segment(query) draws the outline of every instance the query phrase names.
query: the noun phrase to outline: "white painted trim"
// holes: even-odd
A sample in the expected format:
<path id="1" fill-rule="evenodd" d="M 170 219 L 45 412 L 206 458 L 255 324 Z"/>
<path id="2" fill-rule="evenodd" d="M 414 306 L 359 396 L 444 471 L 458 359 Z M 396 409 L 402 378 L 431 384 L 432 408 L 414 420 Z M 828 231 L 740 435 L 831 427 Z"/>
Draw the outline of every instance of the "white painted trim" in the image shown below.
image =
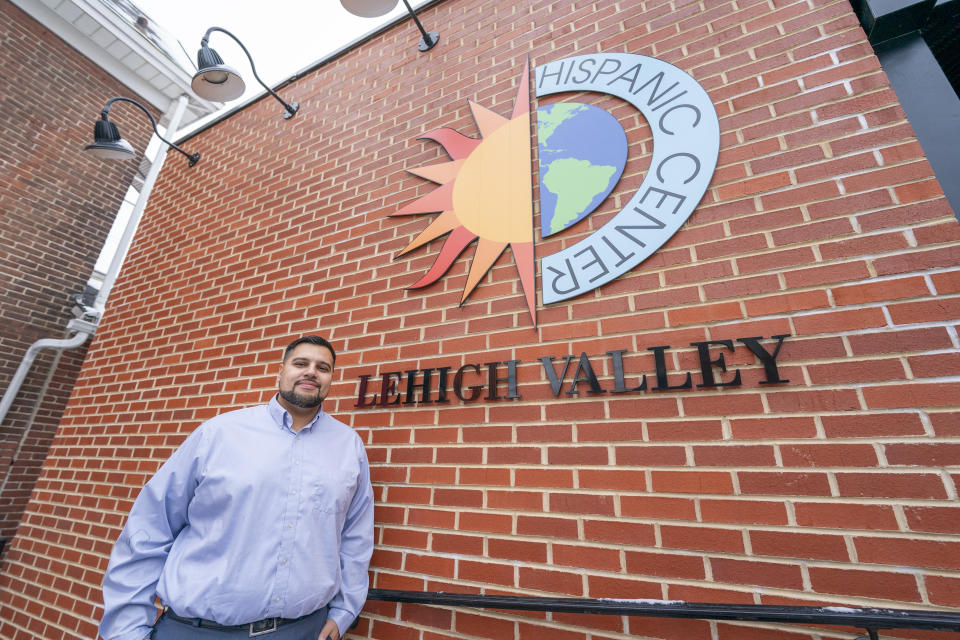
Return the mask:
<path id="1" fill-rule="evenodd" d="M 93 19 L 102 27 L 110 31 L 115 38 L 137 53 L 151 65 L 180 87 L 180 93 L 188 93 L 192 74 L 175 62 L 164 52 L 133 28 L 119 15 L 104 4 L 96 0 L 69 0 L 76 6 Z"/>
<path id="2" fill-rule="evenodd" d="M 190 76 L 117 16 L 98 3 L 85 0 L 70 0 L 77 8 L 95 20 L 115 38 L 143 60 L 177 88 L 174 95 L 170 96 L 109 53 L 101 46 L 39 0 L 11 0 L 11 2 L 36 20 L 149 103 L 158 110 L 165 110 L 172 99 L 181 94 L 189 94 L 194 111 L 211 113 L 218 109 L 217 105 L 194 96 L 189 88 Z"/>

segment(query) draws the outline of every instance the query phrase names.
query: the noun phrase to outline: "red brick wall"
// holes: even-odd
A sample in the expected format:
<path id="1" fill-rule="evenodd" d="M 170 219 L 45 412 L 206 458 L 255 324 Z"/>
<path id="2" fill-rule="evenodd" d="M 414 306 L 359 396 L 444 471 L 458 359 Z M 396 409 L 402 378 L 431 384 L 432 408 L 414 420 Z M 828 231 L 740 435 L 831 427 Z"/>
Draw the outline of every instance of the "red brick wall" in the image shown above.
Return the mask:
<path id="1" fill-rule="evenodd" d="M 72 295 L 82 292 L 137 165 L 133 162 L 109 165 L 81 153 L 83 146 L 92 143 L 93 125 L 108 97 L 132 93 L 11 3 L 0 4 L 0 135 L 4 146 L 0 162 L 0 389 L 5 390 L 30 345 L 40 338 L 66 338 L 65 326 L 71 317 Z M 45 395 L 38 397 L 54 358 L 51 351 L 42 352 L 0 429 L 0 538 L 13 536 L 83 360 L 86 347 L 64 352 Z M 125 137 L 138 149 L 143 149 L 151 132 L 141 113 L 118 108 L 111 115 Z"/>
<path id="2" fill-rule="evenodd" d="M 421 13 L 424 24 L 442 35 L 437 49 L 419 55 L 413 25 L 404 23 L 281 90 L 302 109 L 286 122 L 277 102 L 262 100 L 188 141 L 205 159 L 190 171 L 177 162 L 165 166 L 101 330 L 96 336 L 0 582 L 0 636 L 22 638 L 95 634 L 100 583 L 113 540 L 140 486 L 198 423 L 224 410 L 266 400 L 273 390 L 279 349 L 295 334 L 325 332 L 341 351 L 330 411 L 356 427 L 368 446 L 378 505 L 372 585 L 379 588 L 773 604 L 798 603 L 932 608 L 960 606 L 957 480 L 960 465 L 957 319 L 960 315 L 960 229 L 846 0 L 707 2 L 496 2 L 447 0 Z M 699 209 L 663 249 L 632 272 L 586 296 L 539 310 L 539 328 L 531 329 L 509 251 L 462 306 L 458 306 L 469 262 L 469 250 L 440 282 L 422 290 L 404 290 L 429 267 L 440 245 L 395 258 L 433 216 L 386 217 L 434 186 L 404 170 L 447 159 L 438 145 L 414 138 L 443 125 L 476 135 L 467 99 L 509 116 L 520 65 L 602 50 L 661 57 L 695 76 L 709 92 L 721 117 L 722 141 L 718 171 Z M 356 638 L 617 638 L 644 636 L 696 640 L 762 637 L 753 625 L 457 610 L 369 603 Z M 779 359 L 786 384 L 762 385 L 763 367 L 741 344 L 726 360 L 744 376 L 740 387 L 553 398 L 537 357 L 586 353 L 609 388 L 612 373 L 603 353 L 625 348 L 630 375 L 653 372 L 650 346 L 667 345 L 671 384 L 689 369 L 700 383 L 692 342 L 790 333 Z M 355 409 L 359 375 L 518 359 L 521 399 Z M 642 178 L 651 137 L 645 123 L 608 98 L 597 101 L 620 115 L 635 154 L 610 204 L 563 236 L 564 244 L 589 233 L 630 197 Z M 848 630 L 781 628 L 763 638 L 847 637 Z M 538 246 L 539 257 L 559 247 L 554 241 Z"/>

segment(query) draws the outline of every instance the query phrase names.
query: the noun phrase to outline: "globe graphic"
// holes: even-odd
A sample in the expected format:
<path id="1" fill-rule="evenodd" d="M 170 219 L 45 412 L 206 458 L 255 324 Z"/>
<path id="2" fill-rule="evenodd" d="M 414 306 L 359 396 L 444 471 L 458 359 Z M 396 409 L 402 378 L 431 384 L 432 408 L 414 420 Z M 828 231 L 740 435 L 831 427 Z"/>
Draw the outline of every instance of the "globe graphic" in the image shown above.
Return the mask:
<path id="1" fill-rule="evenodd" d="M 541 214 L 541 236 L 546 237 L 564 230 L 583 219 L 598 207 L 615 187 L 623 171 L 627 156 L 627 141 L 623 128 L 613 116 L 603 109 L 588 104 L 563 102 L 537 108 L 537 125 Z"/>

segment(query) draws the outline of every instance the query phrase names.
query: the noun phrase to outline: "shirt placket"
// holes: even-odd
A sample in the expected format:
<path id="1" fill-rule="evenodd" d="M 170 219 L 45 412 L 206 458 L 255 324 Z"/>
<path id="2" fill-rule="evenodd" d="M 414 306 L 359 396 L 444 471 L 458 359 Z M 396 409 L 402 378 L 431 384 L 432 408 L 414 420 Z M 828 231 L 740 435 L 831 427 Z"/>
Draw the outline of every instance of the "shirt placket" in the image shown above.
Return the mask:
<path id="1" fill-rule="evenodd" d="M 277 573 L 276 589 L 271 600 L 271 616 L 283 617 L 283 609 L 288 601 L 292 556 L 297 531 L 301 515 L 305 489 L 304 485 L 302 441 L 298 434 L 287 432 L 291 437 L 287 462 L 285 501 L 280 524 L 280 542 L 278 546 L 276 559 Z"/>

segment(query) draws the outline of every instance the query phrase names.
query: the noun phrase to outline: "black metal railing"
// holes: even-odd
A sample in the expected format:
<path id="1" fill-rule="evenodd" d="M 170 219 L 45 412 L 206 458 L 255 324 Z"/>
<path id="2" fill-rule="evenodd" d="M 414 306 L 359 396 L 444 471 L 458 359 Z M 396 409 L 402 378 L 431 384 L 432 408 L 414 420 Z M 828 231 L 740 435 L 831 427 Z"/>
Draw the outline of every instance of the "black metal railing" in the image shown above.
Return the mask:
<path id="1" fill-rule="evenodd" d="M 792 624 L 842 625 L 865 630 L 870 640 L 879 640 L 879 631 L 891 629 L 920 629 L 940 631 L 960 631 L 960 614 L 949 612 L 903 609 L 858 608 L 842 606 L 830 607 L 720 604 L 645 600 L 566 598 L 510 596 L 376 589 L 370 589 L 367 600 L 457 607 L 615 615 L 669 618 L 689 618 L 709 620 L 732 620 Z"/>

